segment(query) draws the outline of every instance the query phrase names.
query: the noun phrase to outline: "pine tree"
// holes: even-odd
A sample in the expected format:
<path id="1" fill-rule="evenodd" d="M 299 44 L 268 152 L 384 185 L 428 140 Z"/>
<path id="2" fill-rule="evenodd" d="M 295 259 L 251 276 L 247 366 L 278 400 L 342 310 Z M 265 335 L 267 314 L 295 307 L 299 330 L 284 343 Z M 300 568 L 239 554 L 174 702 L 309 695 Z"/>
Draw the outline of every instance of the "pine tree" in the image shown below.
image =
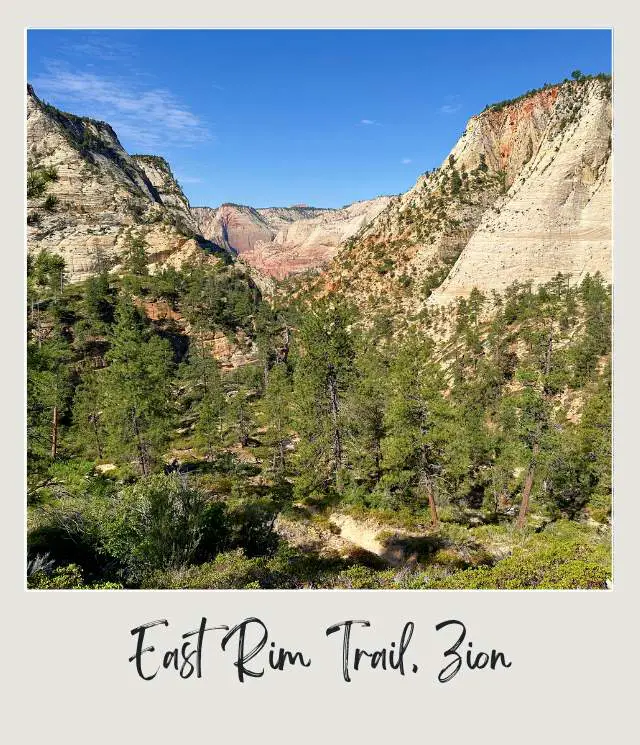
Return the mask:
<path id="1" fill-rule="evenodd" d="M 574 370 L 572 385 L 577 386 L 584 385 L 596 368 L 599 358 L 609 353 L 611 349 L 611 298 L 610 291 L 604 284 L 599 274 L 594 277 L 587 275 L 581 284 L 578 292 L 583 309 L 584 319 L 584 331 L 576 340 L 571 349 L 571 354 Z"/>
<path id="2" fill-rule="evenodd" d="M 62 292 L 66 277 L 66 268 L 64 258 L 58 255 L 43 249 L 37 256 L 31 265 L 32 269 L 33 285 L 37 290 L 41 297 L 55 298 Z"/>
<path id="3" fill-rule="evenodd" d="M 262 369 L 262 391 L 266 389 L 271 367 L 278 362 L 285 362 L 288 355 L 288 343 L 289 329 L 287 323 L 266 303 L 262 303 L 255 315 L 254 322 L 259 362 Z"/>
<path id="4" fill-rule="evenodd" d="M 391 367 L 389 384 L 392 391 L 385 419 L 388 434 L 383 443 L 384 467 L 409 474 L 411 486 L 416 489 L 420 500 L 428 502 L 433 526 L 437 526 L 439 522 L 436 499 L 436 491 L 439 483 L 460 478 L 468 468 L 465 443 L 457 426 L 454 408 L 444 396 L 446 385 L 442 369 L 432 358 L 433 345 L 424 339 L 410 338 L 399 351 Z"/>
<path id="5" fill-rule="evenodd" d="M 85 284 L 82 309 L 90 327 L 98 331 L 104 331 L 107 324 L 110 324 L 114 318 L 114 309 L 112 296 L 110 290 L 108 273 L 103 272 L 88 279 Z"/>
<path id="6" fill-rule="evenodd" d="M 227 418 L 232 432 L 236 442 L 239 442 L 242 447 L 247 447 L 249 444 L 250 435 L 253 425 L 253 415 L 249 400 L 250 390 L 246 383 L 240 383 L 235 391 L 232 392 L 227 408 Z"/>
<path id="7" fill-rule="evenodd" d="M 63 337 L 57 334 L 42 342 L 29 339 L 27 346 L 27 457 L 29 477 L 28 484 L 29 497 L 35 496 L 39 490 L 50 481 L 49 469 L 59 456 L 60 444 L 60 424 L 68 410 L 72 392 L 70 363 L 71 357 L 71 350 Z"/>
<path id="8" fill-rule="evenodd" d="M 208 391 L 198 405 L 195 427 L 196 443 L 206 449 L 207 455 L 210 460 L 214 458 L 217 450 L 221 448 L 223 441 L 223 421 L 226 408 L 226 400 L 220 383 L 209 387 Z"/>
<path id="9" fill-rule="evenodd" d="M 192 339 L 186 376 L 192 387 L 192 394 L 196 401 L 196 418 L 195 427 L 196 443 L 200 446 L 205 448 L 209 459 L 214 459 L 217 450 L 222 446 L 223 430 L 223 420 L 226 408 L 226 401 L 218 364 L 204 343 L 202 338 L 196 334 Z"/>
<path id="10" fill-rule="evenodd" d="M 143 237 L 134 235 L 129 235 L 123 257 L 124 268 L 131 274 L 139 276 L 143 276 L 148 274 L 148 267 L 147 244 Z"/>
<path id="11" fill-rule="evenodd" d="M 91 458 L 99 460 L 103 458 L 106 443 L 107 433 L 104 420 L 102 371 L 90 369 L 83 374 L 80 384 L 76 387 L 73 406 L 73 419 L 78 439 L 84 453 Z"/>
<path id="12" fill-rule="evenodd" d="M 523 469 L 524 475 L 519 512 L 516 524 L 519 529 L 524 527 L 529 512 L 531 493 L 545 455 L 545 448 L 548 444 L 548 434 L 551 421 L 550 405 L 542 387 L 539 373 L 533 369 L 522 368 L 515 374 L 522 387 L 506 394 L 503 400 L 500 415 L 502 433 L 504 437 L 513 441 L 518 450 L 519 467 Z"/>
<path id="13" fill-rule="evenodd" d="M 382 354 L 374 345 L 369 343 L 359 347 L 354 363 L 354 373 L 346 400 L 347 424 L 347 457 L 356 479 L 374 488 L 382 476 L 382 441 L 386 432 L 384 420 L 386 404 L 389 393 L 387 383 L 388 365 Z"/>
<path id="14" fill-rule="evenodd" d="M 342 471 L 344 464 L 344 424 L 342 408 L 342 398 L 351 376 L 354 348 L 349 328 L 353 315 L 352 310 L 329 299 L 323 299 L 305 314 L 298 335 L 298 355 L 294 375 L 295 427 L 300 437 L 297 456 L 300 473 L 296 487 L 304 492 L 333 485 L 338 491 L 342 491 Z"/>
<path id="15" fill-rule="evenodd" d="M 597 511 L 598 516 L 604 519 L 610 517 L 612 489 L 612 415 L 611 369 L 609 364 L 605 368 L 600 379 L 595 383 L 584 406 L 576 434 L 577 448 L 584 469 L 589 475 L 590 490 L 589 501 L 590 507 Z"/>
<path id="16" fill-rule="evenodd" d="M 286 471 L 286 446 L 291 436 L 291 384 L 286 365 L 282 363 L 276 363 L 270 370 L 266 388 L 262 403 L 263 420 L 266 427 L 264 442 L 270 449 L 272 453 L 272 469 L 279 478 L 283 477 Z"/>
<path id="17" fill-rule="evenodd" d="M 161 448 L 167 441 L 171 424 L 171 386 L 172 354 L 168 343 L 152 333 L 145 324 L 141 315 L 130 299 L 123 297 L 119 302 L 116 311 L 116 320 L 111 339 L 111 347 L 107 355 L 109 365 L 104 374 L 105 388 L 105 422 L 109 437 L 109 448 L 114 454 L 136 459 L 142 475 L 149 475 Z"/>

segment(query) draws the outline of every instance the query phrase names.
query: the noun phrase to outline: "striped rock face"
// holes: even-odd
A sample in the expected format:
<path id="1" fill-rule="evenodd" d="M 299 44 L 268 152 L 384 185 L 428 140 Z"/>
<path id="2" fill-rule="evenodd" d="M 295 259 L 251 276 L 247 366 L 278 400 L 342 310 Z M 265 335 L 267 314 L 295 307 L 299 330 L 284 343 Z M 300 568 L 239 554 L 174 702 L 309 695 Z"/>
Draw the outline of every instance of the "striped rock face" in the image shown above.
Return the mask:
<path id="1" fill-rule="evenodd" d="M 513 167 L 509 149 L 521 147 L 527 122 L 537 115 L 539 136 L 530 159 L 519 168 L 512 171 L 507 192 L 483 217 L 445 281 L 432 295 L 430 302 L 442 304 L 460 296 L 468 296 L 474 285 L 487 292 L 500 291 L 515 281 L 547 282 L 560 272 L 580 281 L 586 273 L 600 272 L 607 280 L 611 280 L 611 102 L 602 92 L 600 83 L 593 81 L 579 88 L 579 96 L 563 86 L 548 110 L 543 101 L 520 106 L 501 120 L 490 122 L 508 166 Z M 483 123 L 476 121 L 470 135 L 484 128 Z"/>
<path id="2" fill-rule="evenodd" d="M 264 274 L 279 279 L 311 269 L 318 269 L 333 258 L 342 244 L 368 225 L 390 203 L 391 197 L 380 197 L 373 199 L 354 203 L 340 209 L 328 209 L 304 207 L 276 208 L 254 208 L 242 205 L 225 204 L 217 208 L 198 207 L 192 210 L 196 218 L 199 230 L 206 238 L 235 252 L 248 264 Z"/>
<path id="3" fill-rule="evenodd" d="M 607 281 L 611 278 L 611 81 L 594 79 L 552 86 L 509 103 L 492 107 L 471 118 L 457 143 L 439 168 L 420 177 L 412 189 L 393 200 L 362 232 L 342 246 L 318 284 L 321 289 L 339 292 L 363 308 L 393 317 L 414 318 L 426 307 L 447 305 L 458 297 L 467 297 L 474 286 L 489 295 L 517 281 L 546 282 L 560 272 L 577 282 L 587 273 L 600 272 Z"/>

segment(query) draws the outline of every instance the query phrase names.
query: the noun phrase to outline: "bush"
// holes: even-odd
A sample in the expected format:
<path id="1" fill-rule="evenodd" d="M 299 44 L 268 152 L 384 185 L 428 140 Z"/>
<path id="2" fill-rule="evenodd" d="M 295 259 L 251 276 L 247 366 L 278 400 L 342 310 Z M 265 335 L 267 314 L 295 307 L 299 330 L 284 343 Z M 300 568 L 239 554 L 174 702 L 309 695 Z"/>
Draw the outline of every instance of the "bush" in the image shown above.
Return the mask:
<path id="1" fill-rule="evenodd" d="M 46 183 L 38 173 L 29 173 L 27 176 L 27 199 L 36 198 L 42 196 L 46 190 Z"/>
<path id="2" fill-rule="evenodd" d="M 110 561 L 106 560 L 100 549 L 100 540 L 97 523 L 91 512 L 93 500 L 67 499 L 57 501 L 54 505 L 48 505 L 30 511 L 27 539 L 29 556 L 47 555 L 52 563 L 59 566 L 68 565 L 77 565 L 90 576 L 98 576 L 111 570 Z"/>
<path id="3" fill-rule="evenodd" d="M 143 578 L 142 588 L 173 589 L 247 589 L 249 585 L 254 589 L 264 573 L 263 561 L 257 558 L 251 559 L 246 557 L 241 548 L 236 550 L 220 554 L 212 561 L 196 566 L 191 566 L 186 568 L 152 572 Z"/>
<path id="4" fill-rule="evenodd" d="M 602 589 L 606 587 L 606 581 L 611 575 L 611 558 L 609 545 L 588 528 L 566 521 L 561 521 L 539 534 L 530 537 L 507 558 L 490 567 L 483 567 L 464 570 L 445 578 L 434 581 L 431 585 L 434 589 Z"/>
<path id="5" fill-rule="evenodd" d="M 225 506 L 221 503 L 211 500 L 205 492 L 189 488 L 175 475 L 154 475 L 122 490 L 111 502 L 104 504 L 100 521 L 103 544 L 107 552 L 122 563 L 129 578 L 133 580 L 153 570 L 169 568 L 178 569 L 190 563 L 212 559 L 224 545 L 228 535 Z"/>
<path id="6" fill-rule="evenodd" d="M 90 584 L 85 584 L 82 570 L 76 564 L 70 564 L 66 566 L 57 568 L 51 572 L 40 570 L 34 573 L 28 577 L 28 589 L 123 589 L 121 584 L 110 582 L 105 582 Z"/>
<path id="7" fill-rule="evenodd" d="M 355 565 L 343 571 L 338 575 L 333 583 L 334 587 L 346 589 L 382 589 L 392 581 L 393 572 L 382 572 L 360 565 Z"/>
<path id="8" fill-rule="evenodd" d="M 54 211 L 57 206 L 58 202 L 58 198 L 52 194 L 48 194 L 43 203 L 43 209 L 50 212 Z"/>
<path id="9" fill-rule="evenodd" d="M 228 510 L 230 546 L 242 548 L 249 557 L 272 554 L 278 545 L 278 537 L 273 528 L 278 509 L 277 505 L 268 497 L 250 496 L 231 501 Z"/>

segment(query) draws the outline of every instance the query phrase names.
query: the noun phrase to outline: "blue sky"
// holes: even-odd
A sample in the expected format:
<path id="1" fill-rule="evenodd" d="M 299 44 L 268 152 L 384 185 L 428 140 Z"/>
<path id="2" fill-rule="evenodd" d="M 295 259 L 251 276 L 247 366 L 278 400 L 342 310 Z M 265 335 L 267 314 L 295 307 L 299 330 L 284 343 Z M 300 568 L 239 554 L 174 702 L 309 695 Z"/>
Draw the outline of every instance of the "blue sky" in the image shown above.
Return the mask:
<path id="1" fill-rule="evenodd" d="M 556 31 L 225 31 L 221 30 L 139 31 L 33 30 L 28 32 L 28 78 L 41 98 L 64 110 L 110 122 L 128 153 L 153 153 L 166 157 L 193 205 L 217 205 L 226 201 L 262 206 L 284 206 L 297 203 L 335 207 L 381 194 L 399 193 L 411 187 L 419 174 L 440 164 L 463 130 L 467 119 L 491 103 L 570 76 L 574 68 L 586 73 L 611 72 L 611 34 L 606 30 Z"/>

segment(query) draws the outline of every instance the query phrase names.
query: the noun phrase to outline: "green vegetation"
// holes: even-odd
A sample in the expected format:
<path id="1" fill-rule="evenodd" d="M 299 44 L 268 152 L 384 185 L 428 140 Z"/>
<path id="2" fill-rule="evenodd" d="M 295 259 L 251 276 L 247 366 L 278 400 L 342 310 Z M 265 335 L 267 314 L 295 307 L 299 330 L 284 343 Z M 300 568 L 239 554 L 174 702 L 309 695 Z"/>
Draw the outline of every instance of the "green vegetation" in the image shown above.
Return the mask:
<path id="1" fill-rule="evenodd" d="M 50 194 L 46 196 L 42 206 L 45 211 L 52 212 L 56 209 L 58 203 L 58 199 L 54 194 Z"/>
<path id="2" fill-rule="evenodd" d="M 134 159 L 147 162 L 153 165 L 160 170 L 168 172 L 168 173 L 173 176 L 171 168 L 167 160 L 161 156 L 142 154 L 135 154 L 131 156 Z"/>
<path id="3" fill-rule="evenodd" d="M 475 290 L 447 315 L 453 331 L 447 342 L 431 339 L 425 329 L 440 322 L 440 310 L 424 314 L 421 325 L 395 336 L 383 316 L 371 324 L 335 295 L 314 301 L 263 303 L 256 287 L 232 265 L 198 263 L 149 275 L 143 262 L 144 242 L 132 237 L 122 277 L 102 271 L 83 283 L 66 285 L 63 259 L 45 252 L 28 260 L 28 585 L 33 588 L 458 587 L 603 587 L 610 574 L 611 451 L 610 290 L 597 275 L 574 287 L 562 276 L 538 288 L 519 284 L 490 299 Z M 380 538 L 405 556 L 401 566 L 390 568 L 379 557 L 354 548 L 346 557 L 330 547 L 340 533 L 329 519 L 335 511 L 380 525 Z M 246 352 L 244 364 L 224 370 L 212 354 L 220 338 Z"/>
<path id="4" fill-rule="evenodd" d="M 49 184 L 58 180 L 58 173 L 56 167 L 50 167 L 34 168 L 30 166 L 27 172 L 27 198 L 31 199 L 40 197 L 44 195 Z"/>
<path id="5" fill-rule="evenodd" d="M 487 105 L 483 111 L 500 111 L 505 108 L 521 101 L 535 94 L 548 89 L 557 87 L 563 83 L 570 82 L 566 77 L 562 83 L 544 83 L 541 87 L 530 90 L 523 94 L 514 98 Z M 582 84 L 592 80 L 599 80 L 608 83 L 607 89 L 610 94 L 611 75 L 604 73 L 600 73 L 593 75 L 586 75 L 578 70 L 574 70 L 571 74 L 572 81 L 578 84 Z"/>

